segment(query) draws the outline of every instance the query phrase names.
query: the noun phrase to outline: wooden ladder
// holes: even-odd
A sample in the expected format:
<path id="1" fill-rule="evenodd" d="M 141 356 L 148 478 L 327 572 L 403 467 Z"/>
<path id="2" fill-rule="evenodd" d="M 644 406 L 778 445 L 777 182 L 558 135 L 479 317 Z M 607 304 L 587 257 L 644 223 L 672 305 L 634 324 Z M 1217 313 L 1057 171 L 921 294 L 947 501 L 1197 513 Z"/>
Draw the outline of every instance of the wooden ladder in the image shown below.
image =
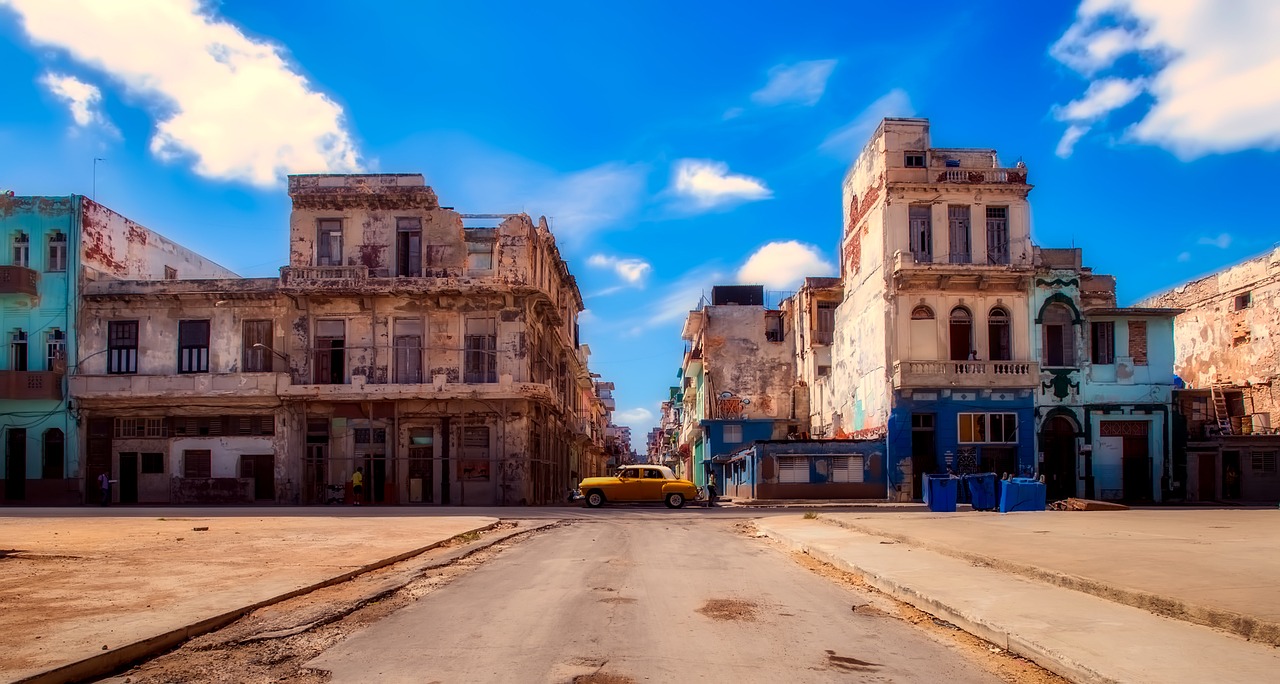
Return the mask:
<path id="1" fill-rule="evenodd" d="M 1222 383 L 1214 383 L 1211 387 L 1211 399 L 1213 404 L 1216 423 L 1220 434 L 1225 435 L 1233 434 L 1225 395 Z"/>

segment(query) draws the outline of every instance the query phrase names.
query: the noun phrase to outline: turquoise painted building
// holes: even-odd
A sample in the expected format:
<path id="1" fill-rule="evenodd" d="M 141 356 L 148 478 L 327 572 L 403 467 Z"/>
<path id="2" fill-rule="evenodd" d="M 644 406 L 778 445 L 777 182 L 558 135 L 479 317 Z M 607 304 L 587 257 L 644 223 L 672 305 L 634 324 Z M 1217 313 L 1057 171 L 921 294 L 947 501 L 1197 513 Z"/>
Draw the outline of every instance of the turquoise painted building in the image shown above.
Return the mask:
<path id="1" fill-rule="evenodd" d="M 236 277 L 234 273 L 83 196 L 24 196 L 0 195 L 0 331 L 6 346 L 0 357 L 0 430 L 4 452 L 0 464 L 0 503 L 26 505 L 97 503 L 100 497 L 96 482 L 99 474 L 86 467 L 74 397 L 69 396 L 67 379 L 82 361 L 77 352 L 80 292 L 85 281 L 108 279 L 132 280 Z M 100 470 L 115 479 L 108 467 Z"/>

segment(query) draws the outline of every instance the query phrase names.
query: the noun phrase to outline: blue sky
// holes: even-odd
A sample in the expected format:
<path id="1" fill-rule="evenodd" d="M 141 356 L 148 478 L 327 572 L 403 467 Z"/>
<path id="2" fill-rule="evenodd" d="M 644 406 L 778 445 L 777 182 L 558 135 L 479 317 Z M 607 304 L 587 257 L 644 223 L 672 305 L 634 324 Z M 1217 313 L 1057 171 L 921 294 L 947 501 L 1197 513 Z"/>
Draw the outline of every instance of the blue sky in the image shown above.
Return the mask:
<path id="1" fill-rule="evenodd" d="M 1270 248 L 1280 237 L 1267 186 L 1280 172 L 1280 4 L 1264 0 L 1088 0 L 1078 2 L 918 2 L 908 12 L 883 2 L 556 3 L 335 2 L 0 0 L 0 60 L 8 79 L 0 97 L 0 189 L 35 195 L 93 194 L 93 158 L 98 157 L 97 199 L 246 276 L 274 276 L 287 257 L 286 173 L 362 171 L 423 172 L 445 204 L 472 213 L 524 211 L 549 217 L 586 300 L 582 338 L 593 348 L 592 368 L 617 384 L 619 422 L 633 425 L 638 450 L 680 361 L 682 316 L 713 283 L 753 282 L 790 291 L 803 275 L 832 275 L 841 223 L 840 180 L 880 115 L 929 116 L 936 146 L 995 147 L 1008 166 L 1021 158 L 1031 170 L 1034 239 L 1042 246 L 1082 246 L 1087 265 L 1117 276 L 1124 304 Z"/>

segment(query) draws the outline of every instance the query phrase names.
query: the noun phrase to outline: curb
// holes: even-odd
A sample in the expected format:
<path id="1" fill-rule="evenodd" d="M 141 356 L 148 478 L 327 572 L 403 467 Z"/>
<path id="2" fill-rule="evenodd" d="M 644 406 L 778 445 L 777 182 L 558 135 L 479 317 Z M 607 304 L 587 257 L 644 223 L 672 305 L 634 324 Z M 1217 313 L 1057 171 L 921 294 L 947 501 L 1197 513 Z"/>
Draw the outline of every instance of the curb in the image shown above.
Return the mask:
<path id="1" fill-rule="evenodd" d="M 1145 591 L 1120 587 L 1096 580 L 1023 563 L 996 559 L 980 554 L 967 552 L 900 533 L 885 532 L 874 527 L 840 519 L 824 518 L 820 516 L 819 521 L 868 535 L 884 538 L 975 564 L 1064 588 L 1088 594 L 1124 605 L 1144 610 L 1156 615 L 1224 631 L 1256 643 L 1280 647 L 1280 624 L 1220 609 L 1194 604 Z"/>
<path id="2" fill-rule="evenodd" d="M 221 628 L 253 611 L 350 580 L 356 577 L 425 553 L 463 535 L 491 530 L 501 524 L 501 520 L 488 525 L 460 532 L 445 539 L 371 563 L 333 577 L 202 620 L 198 622 L 97 654 L 93 656 L 16 680 L 13 684 L 56 684 L 86 680 L 109 675 L 125 666 L 158 655 L 175 647 L 190 639 Z M 490 543 L 496 543 L 502 539 L 496 539 Z"/>
<path id="3" fill-rule="evenodd" d="M 1073 682 L 1119 684 L 1119 680 L 1104 675 L 1084 664 L 1068 658 L 1044 645 L 1025 640 L 980 617 L 967 614 L 898 582 L 889 577 L 868 571 L 850 562 L 758 524 L 757 528 L 766 536 L 792 549 L 806 554 L 820 561 L 859 576 L 870 586 L 885 594 L 948 622 L 977 637 L 1031 661 Z"/>

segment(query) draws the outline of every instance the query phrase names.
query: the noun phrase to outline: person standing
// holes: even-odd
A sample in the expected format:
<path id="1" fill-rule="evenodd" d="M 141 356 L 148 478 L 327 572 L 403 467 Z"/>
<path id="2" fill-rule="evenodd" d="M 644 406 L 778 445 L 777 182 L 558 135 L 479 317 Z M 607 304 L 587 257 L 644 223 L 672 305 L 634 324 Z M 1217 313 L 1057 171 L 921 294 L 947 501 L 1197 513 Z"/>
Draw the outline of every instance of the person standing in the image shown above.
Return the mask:
<path id="1" fill-rule="evenodd" d="M 713 507 L 717 505 L 716 502 L 718 494 L 717 479 L 714 472 L 710 472 L 708 478 L 708 483 L 707 487 L 708 493 L 708 506 Z"/>
<path id="2" fill-rule="evenodd" d="M 99 476 L 98 481 L 100 488 L 100 505 L 104 507 L 109 505 L 111 497 L 110 488 L 111 481 L 107 472 L 102 472 Z"/>
<path id="3" fill-rule="evenodd" d="M 360 505 L 361 501 L 362 493 L 363 478 L 362 467 L 358 467 L 351 478 L 354 502 L 354 505 Z"/>

